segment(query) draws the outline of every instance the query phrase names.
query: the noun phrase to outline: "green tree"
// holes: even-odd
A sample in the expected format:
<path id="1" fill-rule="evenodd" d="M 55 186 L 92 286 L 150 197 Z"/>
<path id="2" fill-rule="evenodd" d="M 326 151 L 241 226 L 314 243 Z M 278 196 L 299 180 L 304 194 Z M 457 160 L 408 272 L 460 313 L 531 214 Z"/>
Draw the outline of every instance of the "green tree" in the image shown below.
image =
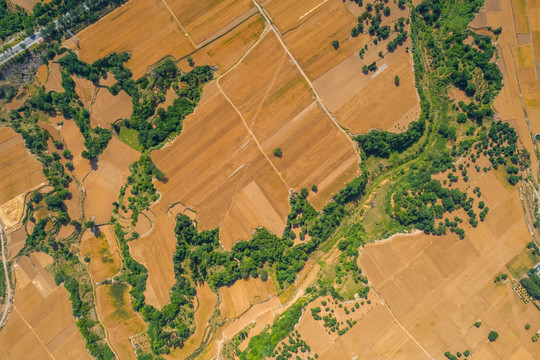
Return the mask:
<path id="1" fill-rule="evenodd" d="M 499 336 L 497 332 L 495 331 L 490 331 L 489 335 L 488 336 L 488 340 L 491 342 L 493 342 L 497 340 Z"/>
<path id="2" fill-rule="evenodd" d="M 398 75 L 396 75 L 394 80 L 395 86 L 399 86 L 400 84 L 400 79 Z"/>
<path id="3" fill-rule="evenodd" d="M 276 157 L 281 158 L 282 156 L 282 151 L 280 147 L 276 147 L 273 151 L 273 155 Z"/>
<path id="4" fill-rule="evenodd" d="M 335 50 L 337 50 L 338 49 L 340 44 L 338 40 L 333 40 L 332 43 L 331 43 Z"/>

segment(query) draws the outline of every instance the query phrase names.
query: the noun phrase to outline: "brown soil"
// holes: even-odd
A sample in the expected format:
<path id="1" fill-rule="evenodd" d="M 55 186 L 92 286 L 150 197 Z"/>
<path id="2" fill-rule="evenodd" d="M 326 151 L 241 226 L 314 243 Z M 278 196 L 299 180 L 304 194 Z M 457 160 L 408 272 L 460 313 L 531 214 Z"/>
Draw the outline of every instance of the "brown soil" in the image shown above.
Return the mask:
<path id="1" fill-rule="evenodd" d="M 132 0 L 104 17 L 100 21 L 77 34 L 80 41 L 80 47 L 79 56 L 83 61 L 92 62 L 112 52 L 119 52 L 130 51 L 133 57 L 127 62 L 127 67 L 132 70 L 134 79 L 138 79 L 145 73 L 148 67 L 168 55 L 178 58 L 182 57 L 194 50 L 188 39 L 162 0 Z M 70 40 L 65 43 L 71 47 L 75 47 L 74 42 Z"/>
<path id="2" fill-rule="evenodd" d="M 196 289 L 197 293 L 197 301 L 195 305 L 195 332 L 185 343 L 183 348 L 173 350 L 170 355 L 165 358 L 173 359 L 185 359 L 195 351 L 202 343 L 207 324 L 213 315 L 215 306 L 217 303 L 217 296 L 205 282 L 204 285 L 197 285 Z"/>
<path id="3" fill-rule="evenodd" d="M 129 166 L 139 158 L 139 153 L 113 136 L 105 151 L 98 157 L 97 170 L 92 171 L 85 179 L 83 183 L 86 189 L 85 205 L 85 216 L 89 217 L 93 215 L 96 219 L 96 223 L 100 224 L 108 221 L 112 213 L 113 206 L 112 203 L 117 200 L 120 188 L 126 181 L 130 173 Z"/>
<path id="4" fill-rule="evenodd" d="M 137 358 L 129 338 L 134 335 L 146 330 L 146 325 L 140 315 L 133 310 L 130 303 L 129 290 L 129 286 L 124 284 L 112 284 L 108 285 L 101 285 L 96 288 L 97 304 L 97 310 L 107 330 L 107 337 L 120 359 L 135 359 Z"/>
<path id="5" fill-rule="evenodd" d="M 191 37 L 195 44 L 203 43 L 209 37 L 239 17 L 250 9 L 254 7 L 253 3 L 248 0 L 226 0 L 216 1 L 206 0 L 194 2 L 189 0 L 167 1 L 172 11 Z"/>
<path id="6" fill-rule="evenodd" d="M 26 10 L 28 13 L 32 13 L 33 11 L 33 7 L 39 2 L 41 1 L 37 0 L 11 0 L 10 2 L 15 5 L 19 6 Z"/>
<path id="7" fill-rule="evenodd" d="M 270 296 L 275 296 L 276 292 L 271 280 L 263 281 L 258 278 L 256 279 L 250 277 L 248 280 L 239 280 L 231 286 L 226 287 L 222 287 L 219 289 L 222 299 L 220 306 L 221 317 L 228 319 L 233 319 L 239 316 L 250 308 L 251 305 L 268 300 Z"/>
<path id="8" fill-rule="evenodd" d="M 175 251 L 176 241 L 174 230 L 174 219 L 164 212 L 158 214 L 152 230 L 148 235 L 133 241 L 129 242 L 130 251 L 134 259 L 143 264 L 148 270 L 148 277 L 146 289 L 144 294 L 146 298 L 146 303 L 160 309 L 168 303 L 170 290 L 175 282 L 172 258 Z"/>
<path id="9" fill-rule="evenodd" d="M 91 108 L 91 123 L 92 127 L 99 126 L 107 129 L 110 128 L 112 123 L 119 119 L 129 119 L 131 116 L 133 108 L 131 97 L 126 92 L 122 90 L 115 96 L 106 88 L 99 88 L 96 99 Z"/>
<path id="10" fill-rule="evenodd" d="M 75 83 L 75 90 L 79 98 L 87 109 L 89 106 L 93 98 L 96 91 L 96 88 L 93 83 L 89 80 L 75 76 L 71 76 Z"/>
<path id="11" fill-rule="evenodd" d="M 116 275 L 121 268 L 121 262 L 118 254 L 110 251 L 109 242 L 105 234 L 102 233 L 98 238 L 88 231 L 83 234 L 80 246 L 80 253 L 83 258 L 90 257 L 89 267 L 89 271 L 95 284 L 101 282 Z"/>
<path id="12" fill-rule="evenodd" d="M 12 128 L 0 127 L 0 175 L 0 205 L 4 204 L 8 201 L 43 183 L 46 179 L 43 173 L 41 163 L 33 158 L 26 149 L 21 135 L 10 129 Z"/>
<path id="13" fill-rule="evenodd" d="M 62 82 L 60 70 L 60 65 L 55 62 L 49 62 L 49 73 L 47 81 L 45 85 L 45 91 L 54 91 L 60 93 L 65 91 L 62 85 Z"/>
<path id="14" fill-rule="evenodd" d="M 48 75 L 48 66 L 44 64 L 37 69 L 37 70 L 36 74 L 37 78 L 42 85 L 45 85 Z"/>
<path id="15" fill-rule="evenodd" d="M 496 328 L 499 333 L 515 333 L 526 321 L 527 307 L 511 293 L 510 285 L 498 286 L 493 283 L 494 276 L 531 240 L 524 218 L 518 193 L 516 189 L 508 196 L 499 193 L 499 201 L 493 206 L 485 221 L 480 223 L 476 229 L 466 225 L 466 239 L 460 240 L 454 235 L 435 237 L 422 234 L 406 237 L 396 237 L 392 241 L 366 246 L 359 259 L 360 265 L 376 290 L 380 293 L 399 321 L 430 354 L 435 357 L 462 343 L 473 352 L 485 347 L 488 328 Z M 502 340 L 500 356 L 508 359 L 519 351 L 534 354 L 529 336 L 520 335 Z M 480 329 L 470 326 L 479 319 L 484 323 Z M 481 191 L 488 192 L 486 184 Z"/>
<path id="16" fill-rule="evenodd" d="M 310 195 L 310 200 L 315 208 L 319 209 L 326 204 L 330 197 L 348 181 L 358 174 L 357 154 L 345 137 L 332 123 L 314 101 L 308 86 L 291 62 L 273 34 L 269 34 L 243 59 L 242 64 L 226 75 L 220 82 L 225 92 L 242 114 L 262 149 L 281 173 L 288 187 L 299 191 L 302 187 L 310 188 L 315 183 L 319 189 L 318 193 Z M 273 157 L 272 150 L 279 146 L 284 154 L 282 158 Z"/>
<path id="17" fill-rule="evenodd" d="M 28 257 L 23 257 L 18 260 L 15 266 L 16 287 L 15 291 L 14 308 L 7 325 L 0 334 L 0 358 L 5 359 L 33 358 L 38 359 L 63 358 L 92 359 L 85 349 L 85 344 L 75 324 L 68 292 L 62 287 L 56 287 L 51 275 L 44 269 L 42 264 L 48 264 L 47 255 L 32 256 L 32 263 Z"/>
<path id="18" fill-rule="evenodd" d="M 417 119 L 419 100 L 416 92 L 415 83 L 410 54 L 404 52 L 401 56 L 392 63 L 347 102 L 337 110 L 336 116 L 342 125 L 356 134 L 365 133 L 372 129 L 391 130 L 396 122 L 413 108 L 417 108 L 417 114 L 412 114 L 406 119 L 410 122 Z M 396 75 L 400 77 L 399 86 L 395 85 L 394 79 Z M 398 132 L 406 131 L 406 122 Z"/>

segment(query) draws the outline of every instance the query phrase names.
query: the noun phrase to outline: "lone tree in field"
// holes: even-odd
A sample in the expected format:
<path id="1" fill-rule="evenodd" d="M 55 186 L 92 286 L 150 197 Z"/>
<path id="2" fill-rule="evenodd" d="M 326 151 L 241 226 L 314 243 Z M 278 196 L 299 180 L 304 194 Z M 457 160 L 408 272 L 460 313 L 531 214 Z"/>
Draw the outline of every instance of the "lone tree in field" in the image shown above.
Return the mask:
<path id="1" fill-rule="evenodd" d="M 339 41 L 337 40 L 333 40 L 332 43 L 331 43 L 335 50 L 337 50 L 339 47 Z"/>
<path id="2" fill-rule="evenodd" d="M 489 335 L 488 336 L 488 340 L 491 342 L 493 342 L 497 340 L 498 336 L 499 336 L 497 332 L 493 331 L 490 331 Z"/>
<path id="3" fill-rule="evenodd" d="M 400 85 L 400 80 L 398 75 L 396 75 L 394 81 L 395 85 L 398 86 Z"/>
<path id="4" fill-rule="evenodd" d="M 193 67 L 194 66 L 194 62 L 192 57 L 188 57 L 187 59 L 189 66 Z"/>
<path id="5" fill-rule="evenodd" d="M 273 155 L 276 157 L 281 158 L 282 156 L 282 152 L 281 148 L 278 147 L 273 150 Z"/>

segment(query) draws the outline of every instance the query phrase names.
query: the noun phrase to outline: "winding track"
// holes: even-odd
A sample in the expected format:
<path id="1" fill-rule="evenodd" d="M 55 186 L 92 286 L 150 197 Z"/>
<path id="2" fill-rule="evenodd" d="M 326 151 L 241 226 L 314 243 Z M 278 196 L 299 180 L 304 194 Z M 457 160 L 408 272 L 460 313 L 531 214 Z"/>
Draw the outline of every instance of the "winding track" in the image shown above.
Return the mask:
<path id="1" fill-rule="evenodd" d="M 12 305 L 12 297 L 11 288 L 9 280 L 5 248 L 5 243 L 4 245 L 5 240 L 2 222 L 0 218 L 0 239 L 2 254 L 2 259 L 4 270 L 6 284 L 7 292 L 7 297 L 6 306 L 4 312 L 0 321 L 0 329 L 7 316 Z"/>

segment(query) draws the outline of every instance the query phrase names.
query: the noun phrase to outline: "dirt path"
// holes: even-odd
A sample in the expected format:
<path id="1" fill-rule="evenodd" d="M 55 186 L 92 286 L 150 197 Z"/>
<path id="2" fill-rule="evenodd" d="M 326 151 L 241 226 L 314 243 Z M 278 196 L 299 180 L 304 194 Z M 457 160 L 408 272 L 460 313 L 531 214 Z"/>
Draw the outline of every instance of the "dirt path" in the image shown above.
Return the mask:
<path id="1" fill-rule="evenodd" d="M 196 44 L 194 42 L 186 30 L 182 25 L 165 0 L 162 0 L 162 2 L 168 10 L 179 26 L 182 31 L 183 31 L 185 35 L 189 40 L 191 44 L 194 48 L 197 48 Z"/>
<path id="2" fill-rule="evenodd" d="M 5 241 L 4 233 L 2 223 L 0 218 L 0 239 L 2 254 L 2 259 L 4 270 L 6 286 L 7 290 L 6 305 L 4 312 L 0 321 L 0 328 L 2 327 L 12 305 L 12 299 L 11 286 L 9 280 L 7 264 L 5 245 L 4 243 Z"/>
<path id="3" fill-rule="evenodd" d="M 276 35 L 280 43 L 287 54 L 307 83 L 315 96 L 317 102 L 320 107 L 326 114 L 331 120 L 334 124 L 346 137 L 351 144 L 354 149 L 358 149 L 355 143 L 350 136 L 350 135 L 339 123 L 335 117 L 327 108 L 312 83 L 285 44 L 282 39 L 281 34 L 270 18 L 265 9 L 259 3 L 257 0 L 252 0 L 255 5 L 259 11 L 265 21 L 270 28 Z M 358 151 L 356 151 L 356 155 L 359 163 L 361 160 Z"/>
<path id="4" fill-rule="evenodd" d="M 391 314 L 395 322 L 407 335 L 427 356 L 430 359 L 434 360 L 436 359 L 432 356 L 430 354 L 416 339 L 401 323 L 395 315 L 392 310 L 385 301 L 381 294 L 373 287 L 373 284 L 371 284 L 371 290 L 375 291 L 381 299 L 382 299 L 383 303 L 382 305 L 386 307 Z"/>
<path id="5" fill-rule="evenodd" d="M 237 113 L 242 121 L 243 124 L 253 140 L 254 140 L 258 148 L 261 153 L 266 159 L 270 165 L 278 175 L 285 186 L 289 189 L 291 188 L 284 179 L 282 175 L 275 166 L 268 156 L 263 150 L 258 140 L 255 136 L 245 120 L 245 119 L 239 110 L 230 99 L 223 90 L 220 85 L 218 79 L 217 85 L 222 94 L 234 109 Z"/>

